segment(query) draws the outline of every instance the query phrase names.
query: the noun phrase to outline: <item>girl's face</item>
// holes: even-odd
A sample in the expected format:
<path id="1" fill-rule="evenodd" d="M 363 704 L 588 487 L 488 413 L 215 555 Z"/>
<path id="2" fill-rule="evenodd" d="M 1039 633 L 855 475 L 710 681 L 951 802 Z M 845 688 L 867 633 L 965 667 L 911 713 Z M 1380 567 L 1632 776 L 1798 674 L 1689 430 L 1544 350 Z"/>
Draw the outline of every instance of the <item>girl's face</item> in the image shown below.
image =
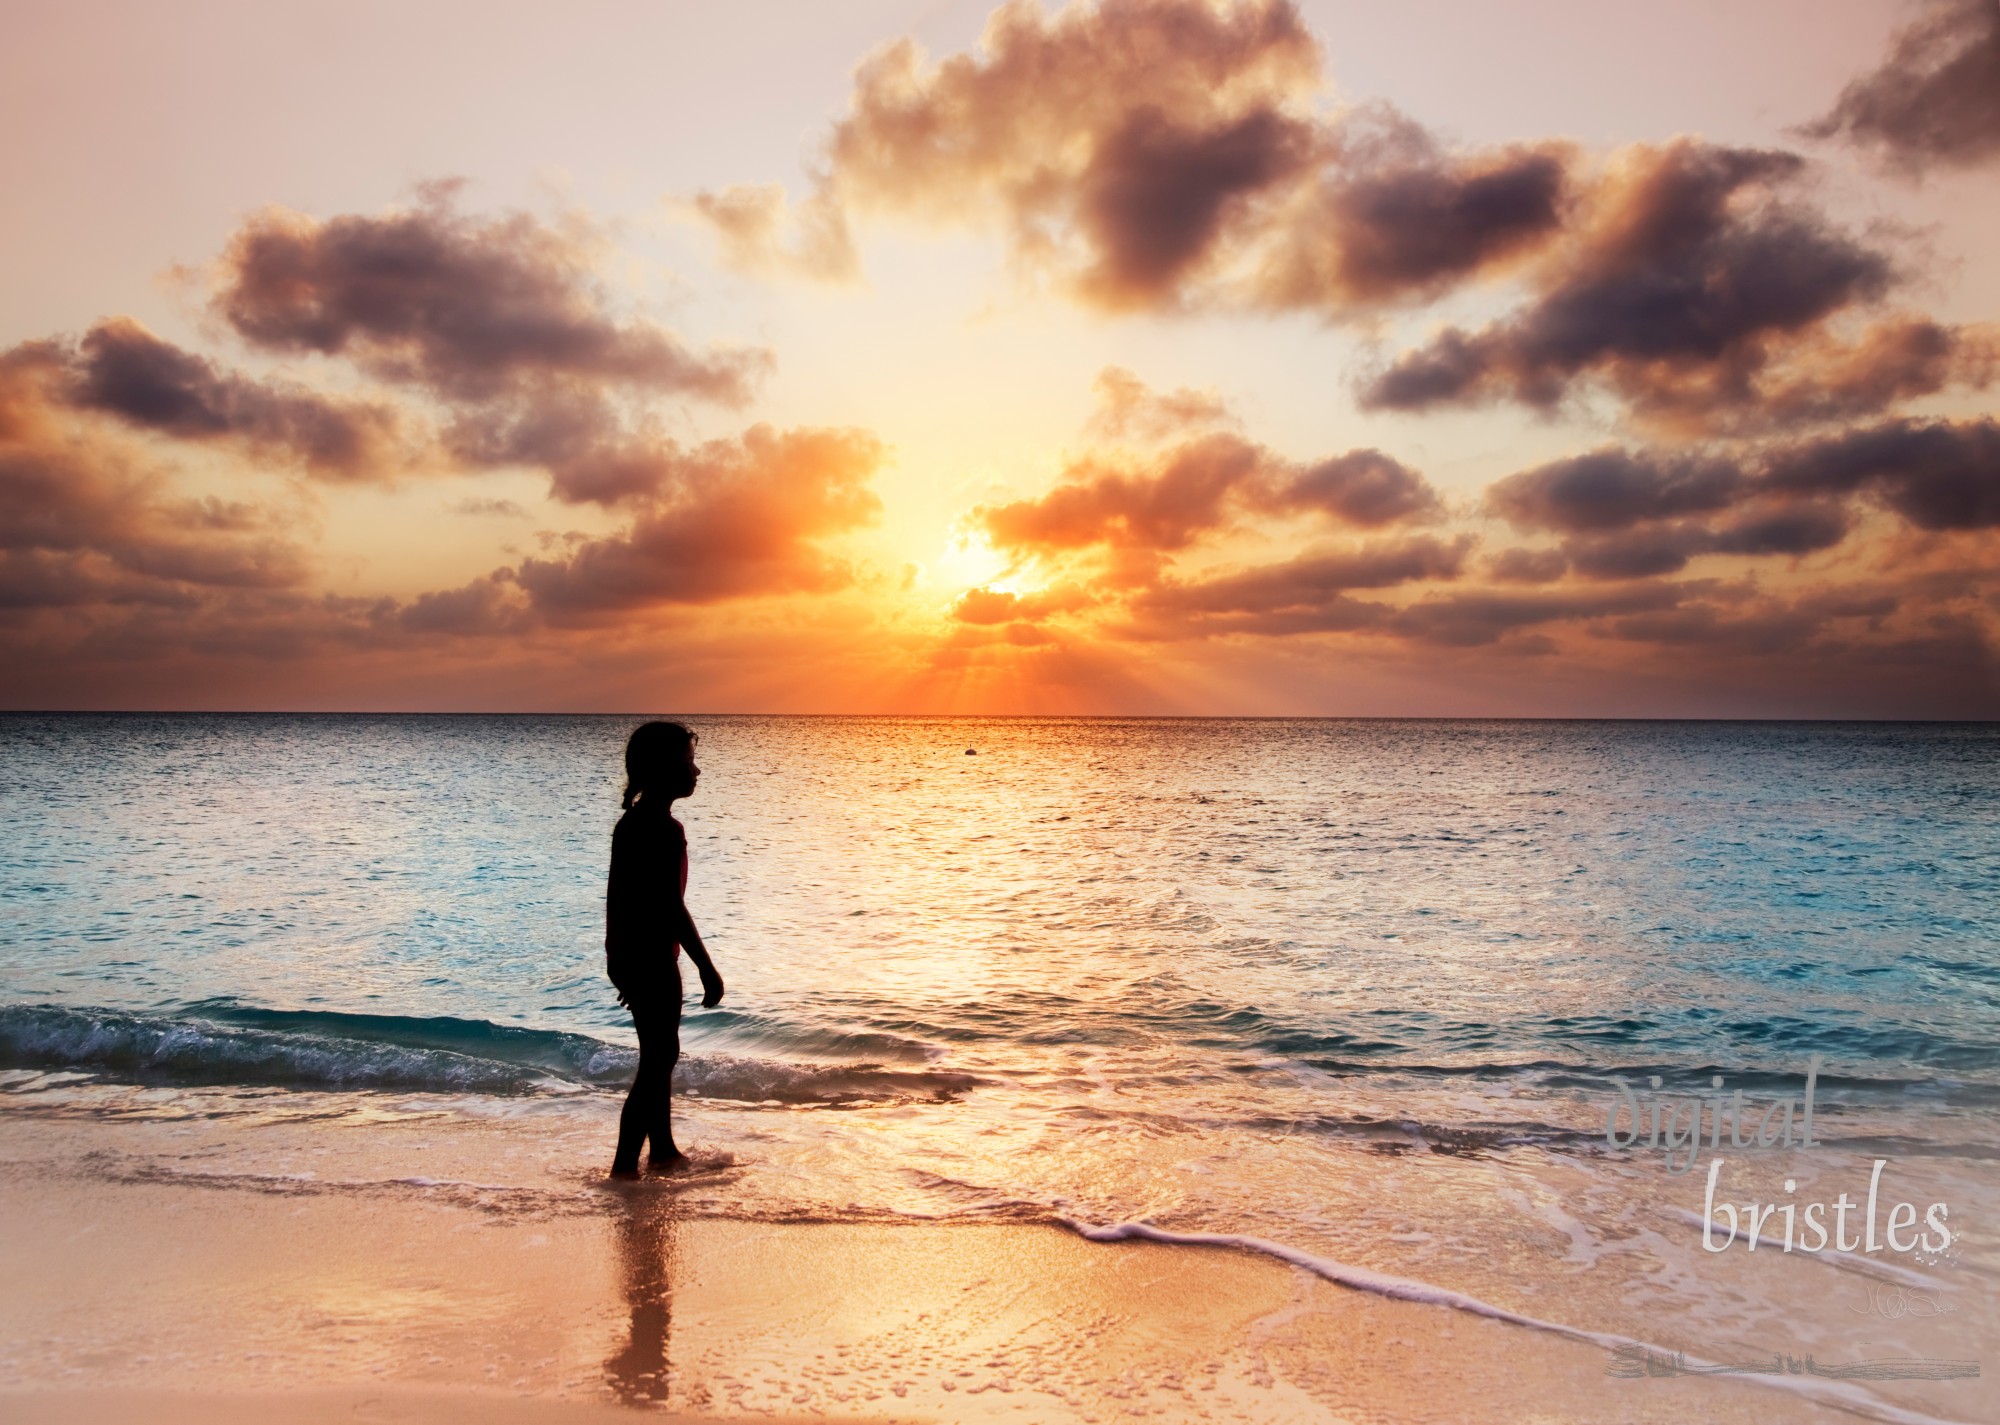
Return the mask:
<path id="1" fill-rule="evenodd" d="M 695 760 L 694 748 L 690 746 L 685 749 L 680 758 L 670 765 L 663 778 L 662 792 L 669 799 L 685 798 L 694 792 L 700 772 Z"/>

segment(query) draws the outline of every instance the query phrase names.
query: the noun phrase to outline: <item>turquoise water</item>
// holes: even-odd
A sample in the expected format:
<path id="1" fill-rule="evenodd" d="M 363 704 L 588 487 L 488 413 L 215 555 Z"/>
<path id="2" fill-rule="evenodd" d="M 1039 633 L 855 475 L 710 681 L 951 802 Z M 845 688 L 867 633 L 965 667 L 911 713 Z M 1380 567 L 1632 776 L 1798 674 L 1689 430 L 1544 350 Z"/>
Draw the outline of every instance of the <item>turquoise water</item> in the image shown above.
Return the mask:
<path id="1" fill-rule="evenodd" d="M 1703 724 L 703 719 L 703 790 L 687 804 L 695 907 L 731 976 L 730 1004 L 689 1021 L 694 1041 L 839 1055 L 1036 1057 L 1036 1046 L 1088 1044 L 1249 1062 L 1270 1056 L 1337 1070 L 1755 1069 L 1821 1052 L 1852 1080 L 2000 1086 L 2000 729 L 1976 726 Z M 59 1005 L 213 1019 L 221 1007 L 460 1020 L 630 1041 L 601 972 L 602 884 L 626 718 L 15 717 L 0 720 L 0 968 L 9 1007 Z"/>
<path id="2" fill-rule="evenodd" d="M 1962 1292 L 1959 1348 L 1991 1344 L 2000 1309 L 1990 1223 L 2000 1199 L 2000 726 L 1969 725 L 713 718 L 698 718 L 702 788 L 682 809 L 691 847 L 690 903 L 730 985 L 723 1007 L 688 1011 L 680 1084 L 690 1138 L 718 1169 L 688 1200 L 691 1210 L 767 1216 L 1034 1218 L 1238 1234 L 1699 1350 L 1702 1330 L 1785 1329 L 1834 1350 L 1850 1321 L 1812 1313 L 1826 1265 L 1706 1258 L 1686 1223 L 1702 1184 L 1602 1138 L 1613 1074 L 1682 1094 L 1723 1082 L 1760 1100 L 1798 1091 L 1816 1054 L 1824 1150 L 1730 1167 L 1831 1195 L 1887 1155 L 1899 1190 L 1950 1202 L 1962 1238 L 1943 1259 L 1903 1262 Z M 210 1149 L 260 1181 L 258 1114 L 288 1094 L 339 1131 L 411 1105 L 542 1136 L 553 1167 L 581 1183 L 600 1169 L 634 1041 L 602 972 L 602 895 L 628 717 L 14 716 L 0 721 L 0 1104 L 22 1112 L 198 1112 L 230 1124 Z"/>

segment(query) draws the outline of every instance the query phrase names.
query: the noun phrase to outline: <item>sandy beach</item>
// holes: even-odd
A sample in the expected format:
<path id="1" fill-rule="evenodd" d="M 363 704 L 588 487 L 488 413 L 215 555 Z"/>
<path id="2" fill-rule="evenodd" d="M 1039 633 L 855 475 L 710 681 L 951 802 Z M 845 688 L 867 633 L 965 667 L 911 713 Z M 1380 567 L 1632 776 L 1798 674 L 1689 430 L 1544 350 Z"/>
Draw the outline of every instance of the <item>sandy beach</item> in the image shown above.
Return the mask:
<path id="1" fill-rule="evenodd" d="M 1105 1421 L 1130 1418 L 1264 1422 L 1812 1420 L 1828 1411 L 1781 1388 L 1726 1379 L 1613 1379 L 1605 1349 L 1438 1306 L 1387 1299 L 1248 1252 L 1139 1242 L 1095 1243 L 1056 1227 L 1020 1224 L 755 1222 L 694 1215 L 684 1185 L 668 1180 L 521 1202 L 522 1192 L 425 1176 L 425 1164 L 461 1167 L 468 1147 L 389 1131 L 370 1137 L 378 1173 L 332 1177 L 169 1176 L 154 1165 L 204 1131 L 184 1120 L 43 1118 L 12 1110 L 0 1122 L 0 1247 L 10 1286 L 0 1301 L 0 1417 L 12 1422 L 184 1420 L 603 1422 L 643 1408 L 651 1418 L 882 1421 Z"/>

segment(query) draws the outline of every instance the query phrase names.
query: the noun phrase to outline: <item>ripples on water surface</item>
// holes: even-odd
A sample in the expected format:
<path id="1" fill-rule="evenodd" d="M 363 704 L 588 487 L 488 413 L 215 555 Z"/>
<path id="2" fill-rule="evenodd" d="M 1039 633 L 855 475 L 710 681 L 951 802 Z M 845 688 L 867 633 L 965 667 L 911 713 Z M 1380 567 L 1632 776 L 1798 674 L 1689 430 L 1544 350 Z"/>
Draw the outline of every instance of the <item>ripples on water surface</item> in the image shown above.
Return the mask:
<path id="1" fill-rule="evenodd" d="M 2000 1096 L 2000 731 L 1991 726 L 700 718 L 702 790 L 682 808 L 693 856 L 689 897 L 730 983 L 727 1006 L 687 1018 L 693 1133 L 738 1164 L 704 1201 L 713 1211 L 860 1214 L 1054 1213 L 1255 1234 L 1505 1299 L 1558 1279 L 1637 1332 L 1727 1278 L 1705 1305 L 1749 1330 L 1796 1286 L 1748 1288 L 1690 1248 L 1672 1214 L 1700 1204 L 1699 1183 L 1601 1145 L 1607 1072 L 1661 1075 L 1671 1091 L 1720 1074 L 1755 1095 L 1794 1090 L 1809 1054 L 1823 1054 L 1835 1148 L 1816 1160 L 1829 1196 L 1879 1151 L 1974 1223 L 1993 1196 L 1991 1107 Z M 428 1093 L 592 1155 L 630 1064 L 630 1034 L 601 975 L 602 888 L 628 718 L 15 716 L 1 720 L 0 1055 L 16 1099 L 87 1104 L 272 1084 L 349 1103 Z"/>

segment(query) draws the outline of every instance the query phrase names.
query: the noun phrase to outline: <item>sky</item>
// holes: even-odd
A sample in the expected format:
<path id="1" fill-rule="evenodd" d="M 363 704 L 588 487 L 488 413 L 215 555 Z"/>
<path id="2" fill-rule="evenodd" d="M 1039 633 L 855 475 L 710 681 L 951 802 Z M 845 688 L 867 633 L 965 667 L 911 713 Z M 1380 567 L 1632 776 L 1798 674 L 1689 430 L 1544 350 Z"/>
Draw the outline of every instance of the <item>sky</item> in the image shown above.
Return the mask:
<path id="1" fill-rule="evenodd" d="M 0 105 L 0 706 L 12 708 L 1402 716 L 1993 718 L 2000 715 L 2000 4 L 1993 0 L 1752 0 L 1674 4 L 1105 0 L 1093 5 L 913 3 L 63 3 L 11 0 Z"/>

